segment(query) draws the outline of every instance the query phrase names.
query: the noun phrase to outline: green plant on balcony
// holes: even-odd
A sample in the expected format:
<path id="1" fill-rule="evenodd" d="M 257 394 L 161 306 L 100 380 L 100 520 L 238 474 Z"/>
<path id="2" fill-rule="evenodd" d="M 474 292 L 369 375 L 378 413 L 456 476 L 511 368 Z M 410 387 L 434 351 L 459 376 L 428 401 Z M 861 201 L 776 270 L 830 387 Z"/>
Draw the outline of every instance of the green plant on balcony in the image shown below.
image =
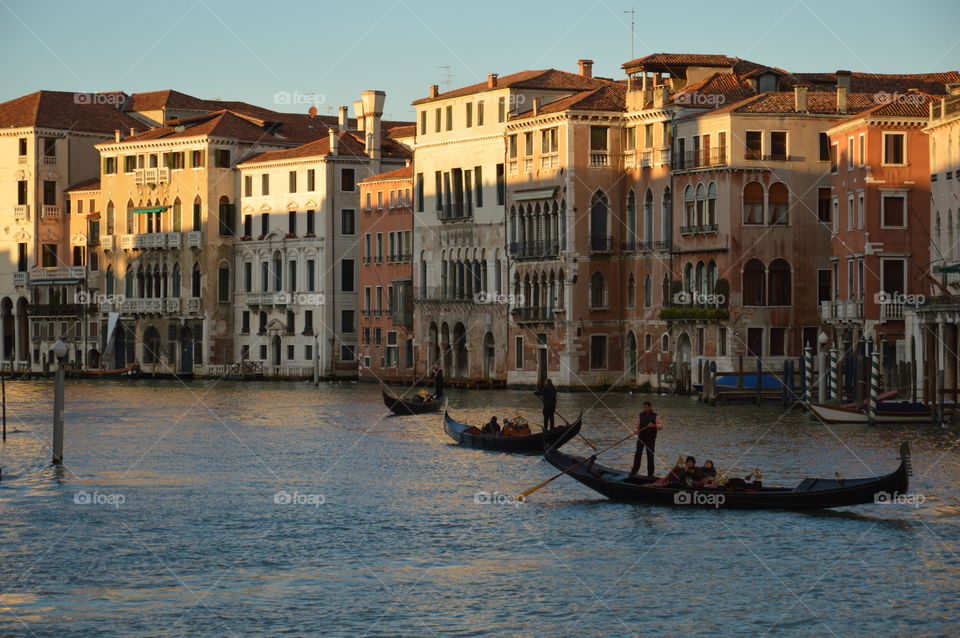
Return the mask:
<path id="1" fill-rule="evenodd" d="M 725 308 L 718 308 L 687 306 L 668 306 L 661 309 L 659 316 L 661 320 L 670 321 L 683 321 L 706 322 L 721 321 L 729 318 L 729 311 Z"/>

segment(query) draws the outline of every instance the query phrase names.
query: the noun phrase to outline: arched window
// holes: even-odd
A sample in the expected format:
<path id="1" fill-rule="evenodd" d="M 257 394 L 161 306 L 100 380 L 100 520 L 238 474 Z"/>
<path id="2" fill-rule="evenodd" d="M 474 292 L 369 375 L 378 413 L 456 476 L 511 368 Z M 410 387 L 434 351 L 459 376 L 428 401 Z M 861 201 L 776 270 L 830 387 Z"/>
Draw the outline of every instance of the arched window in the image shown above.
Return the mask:
<path id="1" fill-rule="evenodd" d="M 695 204 L 694 189 L 688 184 L 684 190 L 684 226 L 691 227 L 695 225 Z"/>
<path id="2" fill-rule="evenodd" d="M 606 305 L 606 284 L 604 276 L 600 272 L 596 272 L 591 276 L 590 285 L 590 304 L 592 308 L 604 308 Z"/>
<path id="3" fill-rule="evenodd" d="M 665 242 L 669 242 L 672 236 L 672 195 L 670 187 L 668 186 L 664 188 L 662 201 L 661 224 L 661 240 Z"/>
<path id="4" fill-rule="evenodd" d="M 181 288 L 182 284 L 181 277 L 181 270 L 179 264 L 175 263 L 173 267 L 171 281 L 170 292 L 170 296 L 174 298 L 179 298 L 181 295 Z"/>
<path id="5" fill-rule="evenodd" d="M 150 326 L 145 329 L 143 340 L 143 362 L 149 364 L 155 364 L 159 362 L 160 344 L 160 334 L 155 326 Z"/>
<path id="6" fill-rule="evenodd" d="M 743 304 L 747 306 L 761 306 L 765 305 L 765 290 L 764 281 L 765 271 L 763 263 L 756 259 L 751 259 L 745 264 L 742 279 L 742 286 Z"/>
<path id="7" fill-rule="evenodd" d="M 702 226 L 706 224 L 706 191 L 703 184 L 699 183 L 696 188 L 696 226 Z"/>
<path id="8" fill-rule="evenodd" d="M 653 233 L 653 217 L 654 213 L 653 208 L 653 192 L 648 188 L 645 195 L 644 202 L 644 240 L 647 249 L 652 249 L 654 240 Z"/>
<path id="9" fill-rule="evenodd" d="M 653 340 L 652 334 L 646 333 L 644 337 L 644 350 L 649 353 L 652 349 L 652 338 Z"/>
<path id="10" fill-rule="evenodd" d="M 717 186 L 715 182 L 710 182 L 707 193 L 707 224 L 711 226 L 717 226 Z"/>
<path id="11" fill-rule="evenodd" d="M 646 275 L 644 283 L 644 288 L 643 292 L 644 298 L 644 308 L 652 308 L 652 281 L 650 276 Z M 647 349 L 649 350 L 649 346 Z"/>
<path id="12" fill-rule="evenodd" d="M 661 305 L 668 305 L 670 300 L 671 288 L 671 283 L 669 275 L 664 275 L 662 282 L 661 291 Z"/>
<path id="13" fill-rule="evenodd" d="M 699 261 L 696 267 L 696 284 L 695 288 L 698 294 L 702 296 L 708 294 L 707 285 L 707 278 L 705 266 L 703 262 Z"/>
<path id="14" fill-rule="evenodd" d="M 661 341 L 661 352 L 668 352 L 670 343 L 669 342 L 669 334 L 663 334 Z"/>
<path id="15" fill-rule="evenodd" d="M 718 267 L 715 261 L 711 260 L 708 265 L 707 270 L 707 294 L 712 294 L 716 292 L 716 288 L 718 277 Z"/>
<path id="16" fill-rule="evenodd" d="M 192 215 L 192 231 L 202 231 L 202 201 L 199 195 L 196 195 L 194 201 Z"/>
<path id="17" fill-rule="evenodd" d="M 181 232 L 182 228 L 182 212 L 181 201 L 179 197 L 174 200 L 172 212 L 172 232 Z"/>
<path id="18" fill-rule="evenodd" d="M 201 296 L 201 272 L 199 264 L 194 263 L 191 280 L 191 297 L 198 298 Z"/>
<path id="19" fill-rule="evenodd" d="M 113 202 L 109 201 L 107 205 L 106 212 L 106 234 L 111 236 L 115 234 L 115 210 Z"/>
<path id="20" fill-rule="evenodd" d="M 788 223 L 788 210 L 789 194 L 786 185 L 778 182 L 771 185 L 769 190 L 770 219 L 769 224 L 777 224 L 784 225 Z"/>
<path id="21" fill-rule="evenodd" d="M 591 200 L 590 240 L 591 250 L 602 251 L 609 250 L 608 231 L 608 219 L 609 205 L 607 196 L 601 191 L 597 191 L 593 196 Z"/>
<path id="22" fill-rule="evenodd" d="M 282 256 L 279 250 L 274 252 L 273 259 L 273 269 L 274 291 L 279 292 L 283 290 L 283 261 Z"/>
<path id="23" fill-rule="evenodd" d="M 744 224 L 763 224 L 764 196 L 763 186 L 757 182 L 750 182 L 745 187 L 743 193 L 743 216 Z"/>
<path id="24" fill-rule="evenodd" d="M 956 252 L 954 245 L 954 229 L 953 218 L 950 210 L 948 208 L 947 215 L 947 225 L 945 249 L 945 254 L 942 256 L 947 259 L 951 259 Z"/>
<path id="25" fill-rule="evenodd" d="M 791 269 L 788 263 L 782 259 L 776 259 L 770 263 L 768 271 L 768 305 L 775 306 L 787 306 L 791 305 Z"/>
<path id="26" fill-rule="evenodd" d="M 115 294 L 115 275 L 111 264 L 107 269 L 105 277 L 105 288 L 107 296 L 111 296 Z"/>
<path id="27" fill-rule="evenodd" d="M 133 209 L 134 209 L 134 204 L 132 200 L 128 200 L 126 214 L 126 234 L 135 234 L 135 221 Z"/>
<path id="28" fill-rule="evenodd" d="M 688 262 L 684 267 L 683 276 L 683 282 L 682 289 L 686 292 L 692 292 L 694 289 L 695 281 L 693 268 L 693 264 Z"/>
<path id="29" fill-rule="evenodd" d="M 627 218 L 627 234 L 626 241 L 631 249 L 636 246 L 637 238 L 636 197 L 632 190 L 628 193 L 626 206 Z M 646 236 L 644 240 L 648 239 Z"/>
<path id="30" fill-rule="evenodd" d="M 635 308 L 636 304 L 636 282 L 632 273 L 628 278 L 627 297 L 627 308 Z"/>

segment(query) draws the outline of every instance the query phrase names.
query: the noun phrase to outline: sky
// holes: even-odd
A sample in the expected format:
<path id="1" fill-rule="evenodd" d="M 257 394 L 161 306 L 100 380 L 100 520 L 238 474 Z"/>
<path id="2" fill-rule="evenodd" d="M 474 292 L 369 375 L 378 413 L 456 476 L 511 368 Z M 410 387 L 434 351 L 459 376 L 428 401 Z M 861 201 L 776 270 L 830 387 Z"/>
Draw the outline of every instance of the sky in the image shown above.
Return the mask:
<path id="1" fill-rule="evenodd" d="M 315 104 L 321 114 L 335 114 L 337 105 L 351 105 L 365 88 L 387 91 L 385 119 L 414 120 L 411 101 L 427 94 L 432 83 L 444 90 L 483 81 L 489 72 L 504 75 L 521 70 L 555 68 L 575 72 L 580 57 L 595 60 L 594 75 L 622 79 L 621 65 L 631 58 L 631 7 L 635 11 L 633 57 L 655 52 L 717 53 L 744 58 L 796 72 L 849 70 L 882 73 L 914 73 L 960 69 L 960 3 L 956 0 L 858 1 L 787 0 L 783 2 L 592 0 L 458 2 L 454 0 L 275 1 L 166 0 L 155 2 L 0 0 L 0 102 L 43 89 L 87 92 L 121 90 L 128 93 L 172 88 L 202 98 L 240 100 L 282 111 L 305 112 Z"/>

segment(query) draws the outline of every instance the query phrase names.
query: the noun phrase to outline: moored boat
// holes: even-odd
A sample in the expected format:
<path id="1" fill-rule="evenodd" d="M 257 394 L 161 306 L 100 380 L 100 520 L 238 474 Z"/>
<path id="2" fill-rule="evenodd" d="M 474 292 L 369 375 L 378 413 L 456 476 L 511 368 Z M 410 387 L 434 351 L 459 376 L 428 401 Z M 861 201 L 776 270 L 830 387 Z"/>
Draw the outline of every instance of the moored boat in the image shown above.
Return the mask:
<path id="1" fill-rule="evenodd" d="M 922 403 L 883 401 L 878 403 L 875 418 L 875 423 L 895 423 L 899 424 L 920 423 L 931 423 L 932 413 L 930 408 Z M 809 403 L 809 408 L 823 421 L 830 424 L 843 423 L 869 423 L 869 417 L 866 407 L 841 406 L 816 403 Z"/>
<path id="2" fill-rule="evenodd" d="M 578 434 L 582 425 L 582 411 L 573 422 L 566 425 L 524 436 L 501 436 L 489 434 L 483 434 L 478 428 L 458 422 L 445 411 L 444 416 L 444 430 L 459 445 L 470 448 L 512 452 L 543 453 L 546 449 L 559 447 Z"/>
<path id="3" fill-rule="evenodd" d="M 81 378 L 102 378 L 106 379 L 117 378 L 138 378 L 142 375 L 142 371 L 139 365 L 135 364 L 122 368 L 105 370 L 99 370 L 91 369 L 79 371 L 78 376 Z"/>
<path id="4" fill-rule="evenodd" d="M 384 386 L 382 390 L 384 404 L 395 414 L 400 415 L 406 415 L 421 414 L 437 412 L 445 408 L 447 401 L 445 394 L 438 398 L 432 397 L 427 397 L 421 400 L 407 399 L 393 393 Z"/>
<path id="5" fill-rule="evenodd" d="M 627 472 L 606 467 L 590 461 L 591 457 L 577 457 L 552 449 L 545 454 L 547 461 L 579 482 L 611 499 L 658 505 L 673 505 L 731 509 L 757 509 L 812 510 L 872 503 L 897 502 L 907 495 L 911 468 L 909 444 L 903 441 L 900 446 L 900 466 L 889 474 L 872 478 L 840 479 L 806 478 L 794 487 L 769 487 L 748 483 L 737 488 L 653 486 L 655 479 L 628 476 Z"/>

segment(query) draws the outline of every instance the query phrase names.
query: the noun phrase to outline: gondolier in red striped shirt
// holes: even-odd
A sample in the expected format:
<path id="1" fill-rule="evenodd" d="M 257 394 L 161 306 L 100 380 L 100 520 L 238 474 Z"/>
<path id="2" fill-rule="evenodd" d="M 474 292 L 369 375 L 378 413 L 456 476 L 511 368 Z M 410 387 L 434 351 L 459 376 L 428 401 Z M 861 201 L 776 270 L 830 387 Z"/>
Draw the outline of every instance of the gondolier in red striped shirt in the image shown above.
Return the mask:
<path id="1" fill-rule="evenodd" d="M 644 449 L 647 451 L 647 477 L 654 477 L 654 452 L 657 432 L 665 428 L 661 418 L 653 411 L 651 402 L 643 402 L 643 408 L 637 419 L 634 429 L 638 436 L 633 466 L 630 473 L 630 477 L 635 476 L 640 468 Z"/>

